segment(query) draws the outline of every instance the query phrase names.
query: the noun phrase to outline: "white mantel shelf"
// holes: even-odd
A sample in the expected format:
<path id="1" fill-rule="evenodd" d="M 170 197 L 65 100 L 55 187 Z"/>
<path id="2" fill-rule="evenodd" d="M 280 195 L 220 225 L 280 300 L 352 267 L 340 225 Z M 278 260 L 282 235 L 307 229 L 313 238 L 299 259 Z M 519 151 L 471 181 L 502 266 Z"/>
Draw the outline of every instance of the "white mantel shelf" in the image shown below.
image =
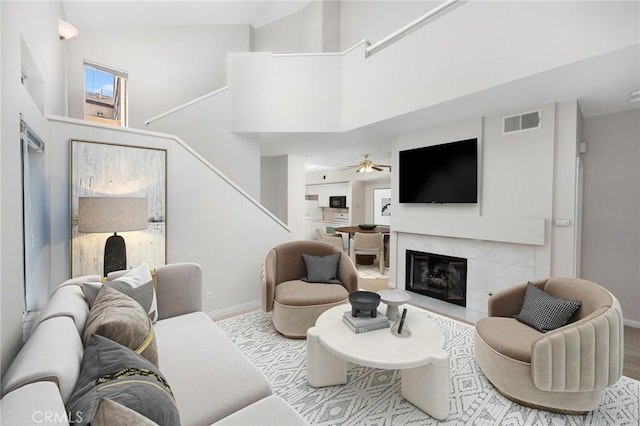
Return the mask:
<path id="1" fill-rule="evenodd" d="M 483 217 L 459 215 L 424 215 L 419 222 L 414 220 L 410 226 L 405 226 L 401 223 L 395 223 L 392 218 L 391 228 L 393 232 L 417 234 L 470 239 L 542 246 L 545 244 L 545 219 L 532 218 L 496 217 Z"/>

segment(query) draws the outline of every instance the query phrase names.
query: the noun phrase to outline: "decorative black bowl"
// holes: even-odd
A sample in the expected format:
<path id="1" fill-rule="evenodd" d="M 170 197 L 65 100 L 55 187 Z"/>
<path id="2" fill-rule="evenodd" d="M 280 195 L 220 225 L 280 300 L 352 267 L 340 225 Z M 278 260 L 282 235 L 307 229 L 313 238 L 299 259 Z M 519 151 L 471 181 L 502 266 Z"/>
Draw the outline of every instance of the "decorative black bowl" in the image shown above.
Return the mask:
<path id="1" fill-rule="evenodd" d="M 376 318 L 377 314 L 377 308 L 380 303 L 381 296 L 376 293 L 368 291 L 356 291 L 349 294 L 349 301 L 352 306 L 352 317 L 358 317 L 360 313 L 368 312 L 370 317 Z"/>
<path id="2" fill-rule="evenodd" d="M 363 230 L 372 230 L 376 228 L 378 226 L 375 224 L 359 224 L 358 227 Z"/>

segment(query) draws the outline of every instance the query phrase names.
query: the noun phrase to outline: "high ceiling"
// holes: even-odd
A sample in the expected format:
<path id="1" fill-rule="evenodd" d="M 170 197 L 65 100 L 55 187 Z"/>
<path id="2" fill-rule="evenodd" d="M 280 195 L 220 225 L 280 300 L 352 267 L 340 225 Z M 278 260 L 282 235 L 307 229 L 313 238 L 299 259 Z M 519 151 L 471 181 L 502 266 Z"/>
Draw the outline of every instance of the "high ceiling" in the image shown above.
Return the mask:
<path id="1" fill-rule="evenodd" d="M 262 134 L 262 156 L 293 154 L 305 157 L 308 166 L 341 167 L 358 163 L 366 152 L 374 162 L 389 164 L 392 138 L 397 135 L 436 125 L 471 119 L 483 116 L 516 113 L 521 109 L 552 102 L 577 99 L 584 117 L 588 117 L 640 107 L 640 102 L 626 102 L 629 92 L 640 89 L 640 46 L 635 46 L 519 80 L 397 117 L 338 134 Z M 169 26 L 247 24 L 257 27 L 297 12 L 308 4 L 310 0 L 203 0 L 195 1 L 147 0 L 115 1 L 93 0 L 63 0 L 67 20 L 81 30 Z"/>

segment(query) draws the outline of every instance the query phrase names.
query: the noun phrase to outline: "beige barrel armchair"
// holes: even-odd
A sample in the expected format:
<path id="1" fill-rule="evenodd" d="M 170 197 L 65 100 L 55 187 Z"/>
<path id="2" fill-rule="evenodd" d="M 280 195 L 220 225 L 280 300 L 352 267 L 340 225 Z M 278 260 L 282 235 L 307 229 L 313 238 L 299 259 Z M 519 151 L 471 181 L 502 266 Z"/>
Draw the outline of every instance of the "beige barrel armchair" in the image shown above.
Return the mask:
<path id="1" fill-rule="evenodd" d="M 539 288 L 556 297 L 581 301 L 581 305 L 565 326 L 543 333 L 513 318 L 521 309 L 526 289 L 526 283 L 517 285 L 495 294 L 488 300 L 488 316 L 477 322 L 475 333 L 475 348 L 476 358 L 481 370 L 498 391 L 508 398 L 523 405 L 550 411 L 575 414 L 591 411 L 599 405 L 603 389 L 616 383 L 622 375 L 623 363 L 623 317 L 619 301 L 603 287 L 590 281 L 573 278 L 550 278 L 532 282 Z"/>
<path id="2" fill-rule="evenodd" d="M 307 329 L 314 326 L 317 318 L 329 308 L 348 302 L 348 294 L 358 289 L 358 274 L 351 260 L 343 250 L 329 243 L 310 240 L 285 242 L 270 249 L 266 255 L 262 268 L 262 280 L 261 299 L 263 311 L 272 312 L 272 321 L 277 331 L 289 338 L 306 338 Z M 334 253 L 340 253 L 337 277 L 341 283 L 311 283 L 301 280 L 307 275 L 306 267 L 302 254 L 320 256 L 330 255 Z"/>

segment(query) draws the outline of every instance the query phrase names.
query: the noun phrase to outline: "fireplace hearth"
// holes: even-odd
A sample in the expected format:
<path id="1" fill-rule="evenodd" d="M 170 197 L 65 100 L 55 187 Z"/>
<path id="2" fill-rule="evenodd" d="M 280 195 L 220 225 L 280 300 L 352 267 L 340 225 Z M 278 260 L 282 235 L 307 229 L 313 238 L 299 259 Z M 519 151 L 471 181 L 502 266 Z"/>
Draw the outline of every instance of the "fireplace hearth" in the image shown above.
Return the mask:
<path id="1" fill-rule="evenodd" d="M 467 259 L 410 250 L 406 250 L 406 290 L 449 302 L 466 308 L 466 291 Z"/>

